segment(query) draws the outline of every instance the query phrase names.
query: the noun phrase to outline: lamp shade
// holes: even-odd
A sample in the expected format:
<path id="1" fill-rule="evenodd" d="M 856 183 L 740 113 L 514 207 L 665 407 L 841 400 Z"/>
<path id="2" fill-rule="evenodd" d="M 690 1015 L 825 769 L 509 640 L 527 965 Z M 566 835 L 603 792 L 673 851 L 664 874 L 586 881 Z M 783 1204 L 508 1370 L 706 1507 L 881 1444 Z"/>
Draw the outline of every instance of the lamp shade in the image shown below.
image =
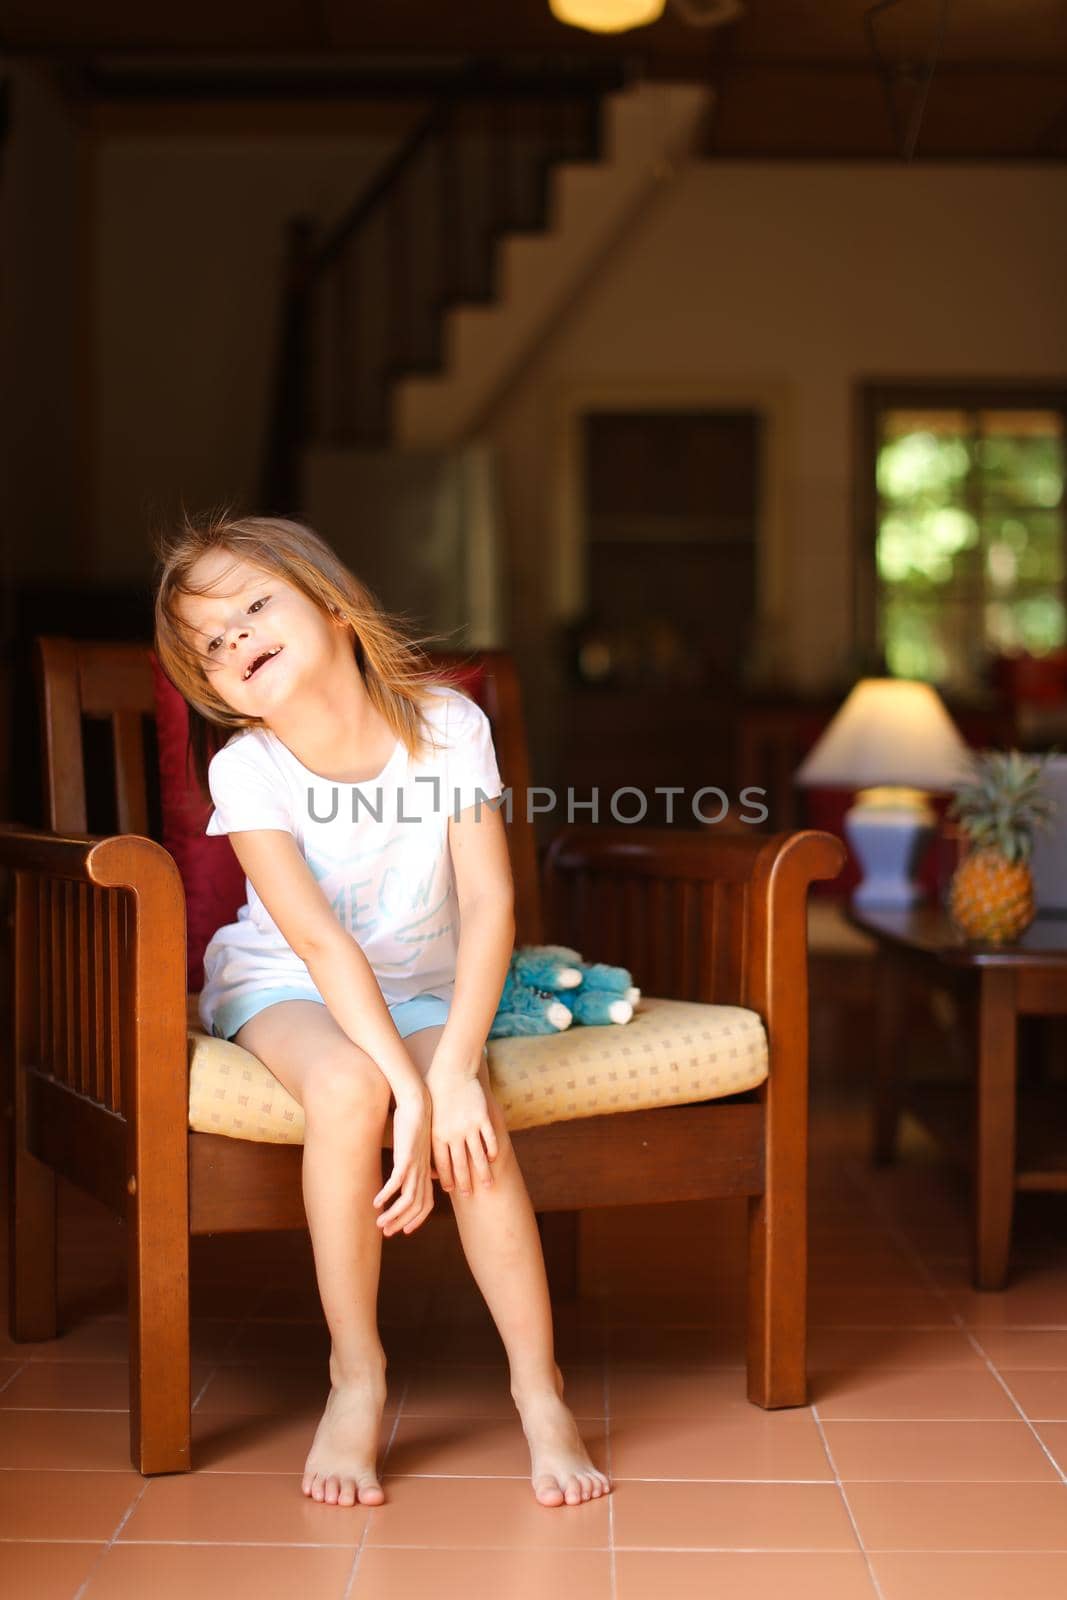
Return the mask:
<path id="1" fill-rule="evenodd" d="M 794 779 L 799 785 L 862 788 L 897 785 L 932 790 L 952 790 L 965 779 L 970 753 L 934 688 L 921 681 L 886 678 L 860 679 L 799 768 Z"/>
<path id="2" fill-rule="evenodd" d="M 590 31 L 604 33 L 615 33 L 650 24 L 658 19 L 665 9 L 665 0 L 549 0 L 551 13 L 561 22 Z"/>

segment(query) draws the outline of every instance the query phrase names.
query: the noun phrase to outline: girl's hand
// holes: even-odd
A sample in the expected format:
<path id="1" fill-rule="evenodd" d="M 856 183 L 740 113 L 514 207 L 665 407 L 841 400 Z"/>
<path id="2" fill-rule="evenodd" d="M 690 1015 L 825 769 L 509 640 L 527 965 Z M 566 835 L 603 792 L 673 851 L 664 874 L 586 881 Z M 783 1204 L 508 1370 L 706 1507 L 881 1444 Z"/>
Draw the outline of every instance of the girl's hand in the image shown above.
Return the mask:
<path id="1" fill-rule="evenodd" d="M 375 1208 L 381 1208 L 392 1194 L 397 1196 L 392 1205 L 377 1216 L 377 1224 L 387 1238 L 400 1229 L 406 1234 L 413 1232 L 425 1219 L 433 1207 L 433 1194 L 430 1170 L 432 1104 L 428 1091 L 421 1084 L 419 1090 L 397 1101 L 393 1118 L 393 1166 L 390 1176 L 373 1200 Z"/>
<path id="2" fill-rule="evenodd" d="M 432 1098 L 432 1142 L 435 1168 L 443 1190 L 451 1191 L 455 1186 L 464 1197 L 472 1193 L 472 1170 L 487 1188 L 494 1182 L 490 1164 L 497 1158 L 498 1147 L 482 1085 L 478 1078 L 441 1077 L 435 1080 L 432 1073 L 428 1077 Z"/>

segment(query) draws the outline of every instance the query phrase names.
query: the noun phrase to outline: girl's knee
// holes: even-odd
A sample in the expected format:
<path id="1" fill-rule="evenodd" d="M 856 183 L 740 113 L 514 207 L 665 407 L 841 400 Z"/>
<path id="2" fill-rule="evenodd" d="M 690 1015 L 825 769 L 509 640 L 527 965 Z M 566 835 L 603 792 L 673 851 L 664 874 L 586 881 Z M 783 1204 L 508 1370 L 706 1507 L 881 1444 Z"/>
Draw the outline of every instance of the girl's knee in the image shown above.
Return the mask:
<path id="1" fill-rule="evenodd" d="M 317 1129 L 331 1129 L 342 1133 L 353 1128 L 369 1127 L 375 1131 L 383 1126 L 388 1113 L 391 1095 L 388 1081 L 372 1059 L 355 1045 L 349 1049 L 329 1053 L 309 1068 L 305 1079 L 303 1108 L 306 1122 Z"/>

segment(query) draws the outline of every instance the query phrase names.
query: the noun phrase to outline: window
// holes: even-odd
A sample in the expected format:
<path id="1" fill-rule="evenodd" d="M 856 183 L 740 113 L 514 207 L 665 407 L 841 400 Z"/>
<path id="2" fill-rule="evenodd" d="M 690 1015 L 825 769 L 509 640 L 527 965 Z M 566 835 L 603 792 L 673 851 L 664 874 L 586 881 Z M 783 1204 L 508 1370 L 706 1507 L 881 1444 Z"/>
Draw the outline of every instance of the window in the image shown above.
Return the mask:
<path id="1" fill-rule="evenodd" d="M 861 576 L 866 567 L 868 595 L 866 631 L 891 674 L 924 679 L 953 694 L 974 694 L 988 685 L 993 658 L 1022 653 L 1039 657 L 1067 646 L 1064 479 L 1067 468 L 1067 396 L 1060 391 L 955 390 L 874 386 L 865 391 L 865 514 L 861 519 Z"/>

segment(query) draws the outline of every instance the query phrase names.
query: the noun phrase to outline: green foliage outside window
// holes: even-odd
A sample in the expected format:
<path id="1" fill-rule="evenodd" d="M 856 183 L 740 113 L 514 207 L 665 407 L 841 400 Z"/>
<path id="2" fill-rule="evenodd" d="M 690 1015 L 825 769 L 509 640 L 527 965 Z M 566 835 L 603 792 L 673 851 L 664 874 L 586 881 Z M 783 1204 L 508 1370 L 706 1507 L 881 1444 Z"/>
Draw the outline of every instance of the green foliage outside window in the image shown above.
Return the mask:
<path id="1" fill-rule="evenodd" d="M 1062 416 L 1056 411 L 886 410 L 882 415 L 876 470 L 878 501 L 876 564 L 879 584 L 881 640 L 889 670 L 896 675 L 923 679 L 955 691 L 973 690 L 985 681 L 990 656 L 1024 651 L 1038 656 L 1067 644 L 1067 614 L 1065 610 L 1064 437 Z"/>

